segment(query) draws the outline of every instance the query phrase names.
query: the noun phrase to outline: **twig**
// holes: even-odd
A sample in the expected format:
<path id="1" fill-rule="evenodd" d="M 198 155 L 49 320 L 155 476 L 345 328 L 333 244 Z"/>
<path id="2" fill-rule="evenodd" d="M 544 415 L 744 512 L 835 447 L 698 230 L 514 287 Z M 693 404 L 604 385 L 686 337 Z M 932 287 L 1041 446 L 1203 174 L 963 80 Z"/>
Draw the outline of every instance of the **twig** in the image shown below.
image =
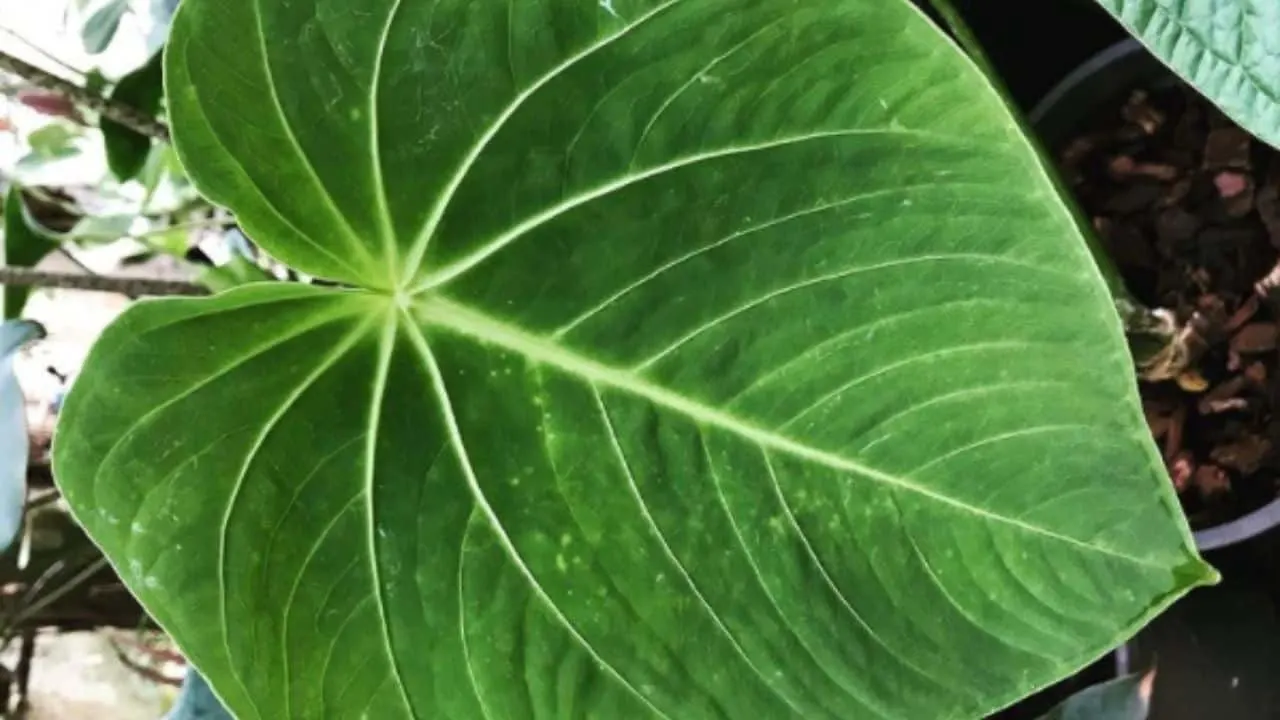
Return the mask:
<path id="1" fill-rule="evenodd" d="M 63 245 L 59 244 L 55 250 L 84 273 L 90 275 L 100 275 L 88 266 L 73 253 Z"/>
<path id="2" fill-rule="evenodd" d="M 50 605 L 77 588 L 108 565 L 104 556 L 92 562 L 73 577 L 16 613 L 5 629 L 4 641 L 6 646 L 11 639 L 15 630 L 22 627 L 22 624 Z"/>
<path id="3" fill-rule="evenodd" d="M 0 52 L 0 70 L 15 74 L 38 87 L 61 94 L 76 103 L 141 134 L 167 142 L 170 136 L 167 126 L 152 117 L 120 102 L 110 100 L 13 56 Z"/>
<path id="4" fill-rule="evenodd" d="M 190 282 L 153 279 L 51 272 L 6 266 L 0 266 L 0 285 L 29 286 L 117 293 L 129 296 L 193 296 L 210 294 L 207 288 Z"/>
<path id="5" fill-rule="evenodd" d="M 115 638 L 109 638 L 108 640 L 118 658 L 126 667 L 147 679 L 159 684 L 163 684 L 175 687 L 181 687 L 183 683 L 182 678 L 171 678 L 135 659 L 128 655 L 121 644 Z"/>
<path id="6" fill-rule="evenodd" d="M 20 708 L 27 705 L 29 698 L 29 690 L 32 662 L 34 656 L 36 641 L 36 628 L 32 627 L 23 629 L 19 654 L 19 659 L 15 671 Z"/>
<path id="7" fill-rule="evenodd" d="M 24 513 L 28 513 L 34 510 L 57 501 L 61 498 L 61 492 L 56 488 L 50 488 L 39 492 L 32 492 L 26 501 L 24 509 Z"/>
<path id="8" fill-rule="evenodd" d="M 45 50 L 37 43 L 33 42 L 14 30 L 8 27 L 0 26 L 0 31 L 9 36 L 22 43 L 43 57 L 79 79 L 83 79 L 85 75 L 84 71 L 71 65 L 67 62 Z"/>

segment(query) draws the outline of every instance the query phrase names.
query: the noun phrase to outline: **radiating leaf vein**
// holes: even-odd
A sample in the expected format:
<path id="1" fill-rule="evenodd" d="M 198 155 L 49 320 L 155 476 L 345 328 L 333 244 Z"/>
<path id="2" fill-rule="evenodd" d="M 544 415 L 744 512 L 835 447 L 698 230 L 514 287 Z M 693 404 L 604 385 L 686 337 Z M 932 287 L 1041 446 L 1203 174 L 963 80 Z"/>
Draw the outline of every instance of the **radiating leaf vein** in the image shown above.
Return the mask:
<path id="1" fill-rule="evenodd" d="M 949 687 L 961 696 L 969 695 L 973 690 L 963 684 L 954 682 L 944 683 L 942 678 L 935 672 L 930 672 L 910 660 L 909 655 L 892 646 L 857 612 L 852 601 L 841 588 L 802 528 L 786 496 L 778 477 L 768 450 L 764 448 L 759 448 L 774 495 L 795 536 L 805 549 L 805 553 L 824 581 L 843 607 L 889 655 L 915 674 L 935 684 Z M 889 488 L 890 494 L 896 490 Z"/>
<path id="2" fill-rule="evenodd" d="M 1033 350 L 1039 348 L 1052 347 L 1052 343 L 1021 340 L 996 340 L 954 345 L 928 352 L 915 354 L 903 359 L 879 367 L 845 382 L 824 394 L 792 417 L 779 424 L 778 431 L 785 430 L 793 426 L 816 409 L 863 383 L 909 366 L 923 362 L 931 362 L 952 357 L 958 354 L 974 352 L 1005 352 L 1013 350 Z M 761 384 L 757 382 L 749 390 Z M 745 390 L 739 397 L 746 394 Z"/>
<path id="3" fill-rule="evenodd" d="M 823 203 L 738 230 L 711 243 L 701 246 L 665 263 L 617 291 L 598 304 L 562 326 L 553 333 L 553 337 L 563 336 L 593 317 L 605 311 L 623 297 L 643 287 L 655 279 L 687 262 L 732 242 L 759 232 L 777 228 L 789 222 L 861 202 L 904 193 L 916 192 L 934 188 L 950 188 L 961 187 L 962 183 L 925 183 L 887 188 L 859 193 L 845 198 Z"/>
<path id="4" fill-rule="evenodd" d="M 367 511 L 366 523 L 367 529 L 368 554 L 383 642 L 387 651 L 389 665 L 406 708 L 411 716 L 418 717 L 405 683 L 391 636 L 391 626 L 386 607 L 385 588 L 380 569 L 377 533 L 377 520 L 374 509 L 374 487 L 377 468 L 377 445 L 381 416 L 398 328 L 398 319 L 396 313 L 388 313 L 379 341 L 377 369 L 375 373 L 368 423 L 370 429 L 366 447 L 364 491 Z"/>
<path id="5" fill-rule="evenodd" d="M 469 644 L 467 637 L 466 618 L 465 585 L 465 552 L 460 552 L 456 582 L 458 601 L 458 623 L 460 639 L 466 673 L 474 696 L 485 720 L 492 720 L 493 716 L 486 703 L 485 696 L 476 677 Z M 482 520 L 477 517 L 480 511 L 476 509 L 468 520 L 461 543 L 461 547 L 465 548 L 469 541 L 469 536 Z"/>
<path id="6" fill-rule="evenodd" d="M 363 493 L 357 492 L 335 513 L 317 535 L 295 576 L 283 607 L 281 627 L 282 641 L 282 655 L 285 668 L 291 669 L 288 637 L 297 593 L 301 585 L 302 578 L 308 571 L 316 555 L 340 521 L 363 497 Z M 347 575 L 361 564 L 362 558 L 354 557 L 345 568 L 333 577 L 332 584 L 316 608 L 323 608 L 327 606 L 334 593 L 346 579 Z M 292 699 L 291 679 L 295 673 L 287 671 L 284 675 L 285 681 L 285 701 L 286 717 L 292 717 L 290 710 Z M 326 677 L 329 659 L 338 640 L 335 634 L 328 649 L 320 677 Z"/>
<path id="7" fill-rule="evenodd" d="M 812 659 L 815 665 L 848 695 L 881 718 L 889 719 L 891 715 L 872 698 L 865 697 L 859 684 L 850 680 L 848 674 L 835 672 L 827 660 L 813 650 L 806 634 L 797 628 L 765 578 L 757 559 L 748 546 L 737 519 L 730 507 L 704 437 L 700 437 L 704 458 L 707 463 L 707 470 L 719 504 L 730 526 L 737 544 L 751 568 L 757 582 L 777 614 L 800 645 Z M 892 649 L 888 648 L 865 620 L 850 605 L 844 603 L 854 621 L 867 632 L 870 637 L 894 656 Z"/>
<path id="8" fill-rule="evenodd" d="M 668 717 L 593 648 L 551 599 L 536 577 L 524 561 L 483 492 L 470 461 L 468 452 L 456 419 L 445 381 L 424 334 L 412 318 L 406 315 L 404 319 L 411 340 L 417 349 L 432 380 L 449 437 L 461 469 L 479 509 L 505 551 L 506 555 L 529 584 L 532 590 L 561 625 L 576 641 L 605 671 L 643 703 L 661 717 Z"/>
<path id="9" fill-rule="evenodd" d="M 634 500 L 638 509 L 669 562 L 673 565 L 689 590 L 712 622 L 750 669 L 763 683 L 789 707 L 802 717 L 804 712 L 789 695 L 776 685 L 775 678 L 761 670 L 746 652 L 720 616 L 707 600 L 687 570 L 672 549 L 665 535 L 653 516 L 637 484 L 614 426 L 610 418 L 599 389 L 592 385 L 591 390 L 616 461 L 627 480 L 628 489 Z"/>
<path id="10" fill-rule="evenodd" d="M 611 44 L 683 0 L 666 0 L 613 33 L 569 57 L 532 83 L 506 106 L 481 135 L 468 154 L 464 158 L 439 196 L 407 256 L 406 263 L 409 270 L 403 277 L 409 283 L 419 272 L 426 249 L 455 193 L 469 173 L 471 168 L 493 139 L 525 102 L 547 84 L 578 63 Z"/>
<path id="11" fill-rule="evenodd" d="M 1136 564 L 1164 568 L 1162 563 L 1130 555 L 1106 546 L 1089 543 L 1053 530 L 999 514 L 940 493 L 911 479 L 916 473 L 895 476 L 850 459 L 807 445 L 651 383 L 633 373 L 610 367 L 493 319 L 486 315 L 438 296 L 424 298 L 418 310 L 424 323 L 444 328 L 487 344 L 501 347 L 521 355 L 535 363 L 551 366 L 573 375 L 635 395 L 704 424 L 717 427 L 766 447 L 812 462 L 857 475 L 928 498 L 961 512 L 1056 540 L 1083 550 L 1111 556 Z M 1093 430 L 1088 425 L 1041 427 L 1046 432 L 1049 427 Z M 425 349 L 425 339 L 418 330 L 417 335 Z"/>
<path id="12" fill-rule="evenodd" d="M 395 233 L 387 195 L 380 137 L 380 96 L 388 41 L 404 0 L 394 0 L 381 33 L 375 53 L 369 103 L 370 151 L 375 196 L 379 205 L 380 226 L 382 234 L 382 245 L 389 267 L 391 286 L 398 286 L 400 280 L 397 276 L 400 269 L 399 249 L 395 239 Z"/>
<path id="13" fill-rule="evenodd" d="M 820 131 L 801 135 L 787 136 L 757 143 L 731 146 L 686 156 L 637 172 L 613 179 L 594 188 L 574 195 L 527 218 L 491 240 L 483 243 L 473 252 L 449 265 L 437 270 L 411 289 L 411 294 L 421 294 L 446 284 L 467 272 L 533 230 L 579 207 L 628 187 L 664 174 L 713 160 L 754 153 L 810 142 L 853 137 L 891 137 L 921 139 L 933 142 L 945 142 L 953 145 L 966 143 L 962 138 L 921 130 L 884 127 L 880 128 L 857 128 Z M 1040 272 L 1071 275 L 1061 271 L 1029 264 Z"/>
<path id="14" fill-rule="evenodd" d="M 763 294 L 739 306 L 730 309 L 683 335 L 668 346 L 635 365 L 631 372 L 640 373 L 701 335 L 722 325 L 733 318 L 763 305 L 782 296 L 831 282 L 866 273 L 918 264 L 945 262 L 969 262 L 992 265 L 1010 265 L 1026 269 L 1034 269 L 1044 274 L 1063 275 L 1060 271 L 1031 265 L 1015 259 L 1002 256 L 970 253 L 956 253 L 943 255 L 923 255 L 901 258 L 874 264 L 846 268 L 790 284 Z"/>
<path id="15" fill-rule="evenodd" d="M 925 573 L 935 587 L 948 603 L 969 625 L 1000 643 L 1032 656 L 1048 661 L 1053 664 L 1057 665 L 1059 660 L 1031 645 L 1016 642 L 996 633 L 973 616 L 951 592 L 944 583 L 929 557 L 923 550 L 908 527 L 905 515 L 902 511 L 895 491 L 890 491 L 889 496 L 900 520 L 901 534 L 911 548 Z M 973 582 L 982 583 L 981 579 L 974 577 Z"/>
<path id="16" fill-rule="evenodd" d="M 286 397 L 280 407 L 269 416 L 260 433 L 249 449 L 232 487 L 219 528 L 218 557 L 218 579 L 220 591 L 220 616 L 224 649 L 231 672 L 253 707 L 256 717 L 263 717 L 254 694 L 250 693 L 238 668 L 243 666 L 237 662 L 231 647 L 229 633 L 232 623 L 228 608 L 229 588 L 227 582 L 228 565 L 227 556 L 228 534 L 232 517 L 249 471 L 267 439 L 297 402 L 320 378 L 340 361 L 357 343 L 367 330 L 367 324 L 359 324 L 328 352 L 315 367 Z"/>
<path id="17" fill-rule="evenodd" d="M 272 106 L 279 119 L 287 140 L 315 188 L 317 197 L 322 200 L 335 224 L 347 237 L 349 247 L 367 253 L 364 242 L 351 224 L 345 213 L 339 209 L 330 190 L 321 180 L 309 156 L 303 149 L 284 110 L 277 87 L 277 81 L 270 60 L 267 35 L 261 6 L 262 0 L 254 0 L 252 6 L 257 28 L 256 37 L 262 59 L 263 70 Z"/>
<path id="18" fill-rule="evenodd" d="M 237 168 L 239 177 L 243 180 L 244 186 L 250 189 L 279 222 L 286 226 L 312 249 L 332 261 L 337 265 L 350 271 L 354 277 L 360 277 L 363 273 L 342 256 L 327 247 L 296 226 L 293 221 L 277 208 L 258 184 L 257 180 L 250 175 L 246 167 L 237 154 L 231 152 L 216 131 L 205 110 L 205 102 L 192 103 L 193 111 L 199 114 L 202 124 L 209 129 L 210 136 L 218 145 L 224 157 Z M 237 219 L 245 224 L 246 230 L 255 237 L 266 236 L 271 234 L 256 232 L 251 218 L 242 216 Z M 368 260 L 370 256 L 362 244 L 358 249 L 358 254 Z M 187 92 L 196 93 L 195 88 L 189 88 Z M 217 199 L 211 195 L 209 199 Z M 167 51 L 173 53 L 174 49 Z"/>
<path id="19" fill-rule="evenodd" d="M 251 361 L 269 352 L 284 343 L 296 339 L 336 320 L 341 316 L 335 313 L 334 315 L 319 315 L 310 322 L 299 323 L 285 335 L 272 337 L 269 341 L 252 347 L 249 352 L 232 359 L 229 363 L 150 409 L 121 432 L 113 444 L 103 455 L 103 461 L 96 469 L 90 484 L 95 490 L 100 481 L 102 473 L 119 450 L 124 447 L 137 431 L 165 411 Z M 193 323 L 215 315 L 241 309 L 237 307 L 221 310 L 201 316 L 187 317 L 152 328 L 145 332 L 151 332 L 185 323 Z"/>

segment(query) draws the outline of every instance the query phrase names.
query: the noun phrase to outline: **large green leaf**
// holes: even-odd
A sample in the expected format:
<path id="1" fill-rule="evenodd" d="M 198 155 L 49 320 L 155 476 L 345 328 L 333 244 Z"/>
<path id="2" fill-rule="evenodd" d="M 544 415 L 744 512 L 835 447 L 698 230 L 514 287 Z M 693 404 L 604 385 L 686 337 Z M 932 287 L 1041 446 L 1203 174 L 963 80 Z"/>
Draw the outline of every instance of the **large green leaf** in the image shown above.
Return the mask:
<path id="1" fill-rule="evenodd" d="M 1241 125 L 1268 143 L 1280 147 L 1280 4 L 1272 0 L 1199 0 L 1192 2 L 1174 2 L 1170 0 L 1097 0 L 1170 67 L 1204 94 Z"/>
<path id="2" fill-rule="evenodd" d="M 55 445 L 55 473 L 76 513 L 145 605 L 183 647 L 232 711 L 242 718 L 720 717 L 939 718 L 977 716 L 1085 665 L 1212 572 L 1198 559 L 1140 412 L 1120 326 L 1081 237 L 1017 125 L 978 71 L 903 0 L 633 0 L 507 3 L 412 0 L 365 2 L 357 14 L 346 0 L 189 0 L 178 10 L 165 74 L 176 144 L 195 183 L 227 206 L 265 251 L 307 273 L 361 286 L 349 289 L 258 283 L 206 299 L 141 302 L 104 334 L 68 399 Z"/>
<path id="3" fill-rule="evenodd" d="M 19 187 L 13 184 L 5 197 L 3 207 L 3 242 L 0 246 L 0 265 L 29 268 L 34 266 L 57 246 L 30 215 Z M 21 315 L 31 291 L 30 287 L 6 286 L 0 296 L 0 319 L 16 318 Z"/>

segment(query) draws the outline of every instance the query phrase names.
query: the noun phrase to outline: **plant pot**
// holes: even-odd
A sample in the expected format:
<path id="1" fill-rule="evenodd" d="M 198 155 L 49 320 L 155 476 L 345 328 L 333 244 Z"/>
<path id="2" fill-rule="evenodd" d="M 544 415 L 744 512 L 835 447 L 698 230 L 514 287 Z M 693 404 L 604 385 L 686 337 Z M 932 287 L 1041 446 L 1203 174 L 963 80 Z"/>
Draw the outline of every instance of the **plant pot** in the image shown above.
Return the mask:
<path id="1" fill-rule="evenodd" d="M 1059 83 L 1030 113 L 1029 120 L 1044 146 L 1052 152 L 1073 139 L 1073 134 L 1103 112 L 1117 108 L 1132 90 L 1139 88 L 1155 90 L 1181 84 L 1180 80 L 1136 40 L 1127 39 L 1109 47 L 1084 63 Z M 1250 540 L 1280 525 L 1280 496 L 1268 503 L 1232 520 L 1200 529 L 1194 533 L 1196 545 L 1203 552 L 1227 547 Z"/>
<path id="2" fill-rule="evenodd" d="M 1126 36 L 1124 29 L 1092 0 L 950 0 L 972 30 L 1016 104 L 1025 110 L 1036 102 L 1067 73 L 1091 56 Z M 924 0 L 917 3 L 928 12 L 930 3 Z"/>
<path id="3" fill-rule="evenodd" d="M 1280 717 L 1280 686 L 1274 682 L 1280 674 L 1280 612 L 1275 546 L 1259 553 L 1260 544 L 1252 543 L 1215 554 L 1213 560 L 1225 576 L 1222 585 L 1196 590 L 1160 616 L 1116 654 L 1119 673 L 1138 672 L 1154 666 L 1157 671 L 1151 710 L 1153 720 L 1253 720 Z"/>
<path id="4" fill-rule="evenodd" d="M 1280 717 L 1280 688 L 1274 682 L 1280 671 L 1280 597 L 1280 533 L 1267 533 L 1280 524 L 1280 497 L 1243 516 L 1193 533 L 1198 549 L 1207 552 L 1226 580 L 1219 586 L 1197 590 L 1151 623 L 1129 642 L 1076 675 L 992 717 L 996 720 L 1035 719 L 1055 704 L 1080 688 L 1126 674 L 1157 668 L 1151 715 L 1155 720 L 1226 720 Z M 1181 82 L 1137 41 L 1128 39 L 1105 49 L 1070 73 L 1033 108 L 1029 119 L 1044 145 L 1052 151 L 1061 147 L 1100 113 L 1117 108 L 1134 88 L 1157 89 Z"/>

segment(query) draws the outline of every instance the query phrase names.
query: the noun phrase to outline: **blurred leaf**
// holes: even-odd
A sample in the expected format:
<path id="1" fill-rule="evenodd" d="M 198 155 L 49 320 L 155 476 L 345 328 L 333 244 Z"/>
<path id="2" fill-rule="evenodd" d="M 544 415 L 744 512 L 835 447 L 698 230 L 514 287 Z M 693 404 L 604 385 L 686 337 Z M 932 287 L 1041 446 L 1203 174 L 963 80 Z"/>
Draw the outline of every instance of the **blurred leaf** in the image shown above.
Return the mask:
<path id="1" fill-rule="evenodd" d="M 197 282 L 203 285 L 213 292 L 217 293 L 235 287 L 255 282 L 271 281 L 277 279 L 247 258 L 242 256 L 235 256 L 228 262 L 220 266 L 208 268 L 199 275 Z"/>
<path id="2" fill-rule="evenodd" d="M 164 720 L 231 720 L 231 716 L 225 709 L 202 676 L 192 668 L 189 668 L 179 696 L 172 709 Z"/>
<path id="3" fill-rule="evenodd" d="M 33 267 L 56 246 L 51 236 L 41 229 L 28 212 L 19 187 L 15 184 L 11 186 L 4 203 L 4 241 L 0 249 L 0 264 L 15 267 Z M 0 300 L 0 316 L 6 319 L 19 317 L 30 293 L 30 288 L 12 286 L 4 288 Z"/>
<path id="4" fill-rule="evenodd" d="M 137 132 L 104 117 L 100 122 L 105 144 L 108 165 L 117 179 L 124 182 L 134 178 L 142 171 L 147 162 L 152 146 L 152 138 Z M 163 93 L 163 74 L 162 51 L 157 51 L 144 65 L 122 78 L 111 93 L 110 98 L 149 116 L 154 116 L 158 114 Z"/>
<path id="5" fill-rule="evenodd" d="M 183 227 L 177 227 L 168 229 L 150 232 L 145 237 L 143 241 L 155 250 L 177 258 L 184 258 L 190 246 L 190 229 Z"/>
<path id="6" fill-rule="evenodd" d="M 75 103 L 61 93 L 36 88 L 19 90 L 16 98 L 19 103 L 46 116 L 58 118 L 67 118 L 74 122 L 79 122 L 82 116 Z"/>
<path id="7" fill-rule="evenodd" d="M 20 171 L 30 172 L 39 169 L 48 164 L 80 155 L 81 150 L 76 141 L 79 139 L 79 133 L 65 123 L 55 122 L 30 133 L 26 138 L 31 150 L 17 161 L 15 168 Z"/>
<path id="8" fill-rule="evenodd" d="M 88 71 L 85 75 L 85 85 L 86 89 L 95 94 L 100 94 L 107 89 L 110 84 L 106 77 L 96 68 Z"/>
<path id="9" fill-rule="evenodd" d="M 126 256 L 120 260 L 120 266 L 125 267 L 135 266 L 146 263 L 157 257 L 157 252 L 150 249 L 146 249 Z"/>
<path id="10" fill-rule="evenodd" d="M 144 186 L 145 192 L 141 207 L 145 213 L 157 195 L 163 195 L 162 190 L 175 197 L 185 189 L 189 189 L 190 185 L 176 152 L 171 145 L 162 143 L 154 144 L 138 179 Z"/>
<path id="11" fill-rule="evenodd" d="M 178 0 L 151 0 L 149 9 L 152 22 L 152 28 L 147 37 L 147 47 L 152 49 L 161 47 L 167 40 L 174 13 L 178 5 Z"/>
<path id="12" fill-rule="evenodd" d="M 27 142 L 33 152 L 43 156 L 64 156 L 77 153 L 76 142 L 80 134 L 64 122 L 55 122 L 34 131 L 27 136 Z"/>
<path id="13" fill-rule="evenodd" d="M 128 10 L 128 0 L 109 0 L 100 7 L 88 18 L 81 32 L 84 49 L 91 55 L 102 53 L 109 46 L 117 31 L 123 17 Z"/>
<path id="14" fill-rule="evenodd" d="M 29 443 L 25 415 L 25 402 L 13 370 L 13 356 L 26 343 L 44 336 L 44 329 L 37 323 L 30 321 L 7 321 L 0 324 L 0 551 L 6 551 L 20 528 L 25 501 Z"/>
<path id="15" fill-rule="evenodd" d="M 87 216 L 80 220 L 70 232 L 66 235 L 65 239 L 83 243 L 104 243 L 113 242 L 123 237 L 128 236 L 135 221 L 135 216 L 128 214 L 113 214 L 98 216 Z"/>
<path id="16" fill-rule="evenodd" d="M 1087 688 L 1069 698 L 1040 720 L 1145 720 L 1148 715 L 1151 695 L 1156 673 L 1154 669 L 1144 674 L 1136 674 L 1123 677 Z"/>

